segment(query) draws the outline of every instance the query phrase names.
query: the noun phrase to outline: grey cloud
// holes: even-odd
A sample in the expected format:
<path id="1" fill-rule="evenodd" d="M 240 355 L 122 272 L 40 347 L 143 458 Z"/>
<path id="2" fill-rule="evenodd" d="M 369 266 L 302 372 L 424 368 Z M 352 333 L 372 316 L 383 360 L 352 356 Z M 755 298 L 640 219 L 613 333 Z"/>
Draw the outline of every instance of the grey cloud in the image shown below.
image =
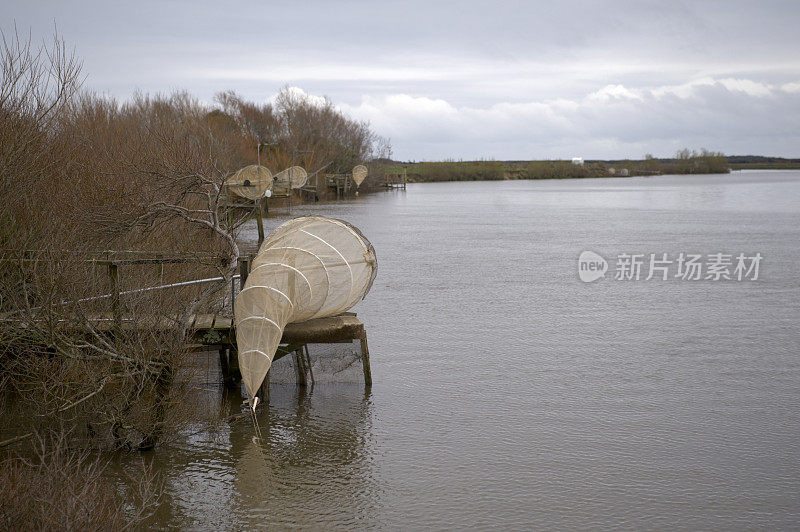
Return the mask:
<path id="1" fill-rule="evenodd" d="M 577 100 L 557 100 L 495 105 L 485 109 L 453 106 L 442 100 L 406 97 L 366 98 L 360 105 L 344 107 L 349 113 L 372 122 L 378 127 L 393 131 L 397 155 L 402 158 L 438 159 L 449 156 L 470 159 L 485 157 L 517 159 L 545 157 L 566 158 L 578 153 L 588 158 L 642 157 L 645 151 L 670 157 L 678 147 L 703 147 L 735 154 L 744 149 L 751 152 L 772 153 L 782 149 L 794 150 L 800 135 L 800 93 L 771 88 L 768 94 L 760 96 L 727 87 L 717 80 L 675 92 L 670 88 L 660 95 L 650 91 L 633 92 L 621 87 L 610 87 Z"/>
<path id="2" fill-rule="evenodd" d="M 800 3 L 787 1 L 615 1 L 576 0 L 559 2 L 487 1 L 330 1 L 212 2 L 145 1 L 132 3 L 5 0 L 0 7 L 0 29 L 9 32 L 14 20 L 23 31 L 30 27 L 36 39 L 50 34 L 54 20 L 63 36 L 84 60 L 88 88 L 126 98 L 136 89 L 154 93 L 184 88 L 208 102 L 217 91 L 233 89 L 249 99 L 265 100 L 289 83 L 314 94 L 327 95 L 344 108 L 371 119 L 381 134 L 391 137 L 405 157 L 519 157 L 562 156 L 562 152 L 583 151 L 602 156 L 640 155 L 639 150 L 669 153 L 675 144 L 703 142 L 707 147 L 798 155 L 790 140 L 798 136 L 794 97 L 782 93 L 762 100 L 718 85 L 693 87 L 693 98 L 650 94 L 661 87 L 688 85 L 703 79 L 744 79 L 774 87 L 800 80 L 799 34 Z M 425 115 L 418 108 L 398 117 L 391 106 L 377 103 L 403 100 L 447 102 L 451 112 Z M 643 96 L 640 100 L 601 103 L 584 99 L 608 86 L 620 85 Z"/>

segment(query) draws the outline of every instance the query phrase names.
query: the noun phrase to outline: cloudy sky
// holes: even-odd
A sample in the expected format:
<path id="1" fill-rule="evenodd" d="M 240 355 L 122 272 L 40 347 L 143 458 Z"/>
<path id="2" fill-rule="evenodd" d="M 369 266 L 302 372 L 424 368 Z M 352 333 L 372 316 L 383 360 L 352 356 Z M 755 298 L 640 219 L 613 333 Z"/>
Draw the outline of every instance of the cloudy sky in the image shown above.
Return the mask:
<path id="1" fill-rule="evenodd" d="M 7 34 L 17 28 L 40 39 L 51 33 L 54 25 L 83 61 L 87 89 L 126 98 L 136 90 L 161 93 L 183 88 L 210 104 L 216 92 L 232 89 L 251 100 L 266 101 L 286 85 L 316 96 L 327 96 L 347 114 L 370 122 L 376 132 L 391 139 L 395 158 L 406 160 L 462 159 L 611 158 L 673 155 L 679 148 L 706 148 L 732 154 L 758 154 L 800 157 L 800 2 L 760 0 L 633 1 L 565 0 L 556 2 L 480 1 L 266 1 L 262 2 L 206 1 L 67 2 L 63 1 L 4 0 L 0 6 L 0 28 Z"/>

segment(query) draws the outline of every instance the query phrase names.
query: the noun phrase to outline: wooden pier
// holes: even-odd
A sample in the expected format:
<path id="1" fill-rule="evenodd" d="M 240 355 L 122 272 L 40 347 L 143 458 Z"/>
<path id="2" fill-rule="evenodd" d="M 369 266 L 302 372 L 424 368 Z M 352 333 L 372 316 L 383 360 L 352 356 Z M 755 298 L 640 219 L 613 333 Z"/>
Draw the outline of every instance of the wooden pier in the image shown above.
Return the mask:
<path id="1" fill-rule="evenodd" d="M 350 174 L 326 174 L 326 181 L 328 187 L 335 190 L 337 198 L 343 197 L 348 194 L 352 186 L 352 179 Z"/>
<path id="2" fill-rule="evenodd" d="M 314 178 L 314 183 L 310 185 L 311 175 L 305 185 L 298 189 L 301 197 L 307 196 L 309 200 L 313 200 L 315 202 L 319 201 L 319 175 L 315 171 Z"/>
<path id="3" fill-rule="evenodd" d="M 384 187 L 388 189 L 399 189 L 406 190 L 407 178 L 406 168 L 404 166 L 401 172 L 389 173 L 385 176 L 385 181 L 383 184 Z"/>
<path id="4" fill-rule="evenodd" d="M 212 263 L 222 259 L 212 254 L 179 255 L 168 256 L 154 253 L 108 252 L 97 258 L 76 258 L 92 267 L 101 266 L 106 268 L 110 281 L 111 293 L 88 298 L 87 302 L 108 302 L 109 312 L 92 312 L 80 320 L 66 319 L 57 325 L 77 334 L 90 330 L 102 335 L 109 335 L 144 332 L 157 333 L 175 330 L 179 325 L 179 318 L 138 316 L 134 318 L 125 316 L 121 300 L 125 295 L 158 289 L 166 289 L 197 283 L 217 281 L 223 278 L 203 279 L 123 291 L 119 287 L 120 268 L 125 265 L 155 265 L 160 278 L 163 274 L 164 265 L 197 262 Z M 365 386 L 371 386 L 372 382 L 366 331 L 363 323 L 350 311 L 336 316 L 286 324 L 274 362 L 291 353 L 296 357 L 298 370 L 298 384 L 306 385 L 309 380 L 313 383 L 308 352 L 308 344 L 334 344 L 359 342 Z M 236 294 L 235 279 L 239 280 L 240 290 L 244 285 L 253 259 L 252 255 L 239 258 L 240 274 L 231 281 L 230 292 L 226 297 L 231 306 L 224 313 L 192 315 L 189 329 L 191 333 L 190 347 L 192 351 L 219 350 L 222 375 L 227 386 L 236 386 L 242 378 L 239 372 L 233 303 Z M 13 314 L 0 315 L 0 320 L 17 321 Z M 22 262 L 38 263 L 44 259 L 21 259 Z"/>
<path id="5" fill-rule="evenodd" d="M 287 324 L 273 362 L 291 354 L 295 356 L 299 371 L 297 384 L 305 386 L 313 379 L 308 358 L 308 344 L 331 344 L 359 342 L 365 386 L 371 386 L 372 380 L 366 331 L 363 323 L 352 313 L 345 313 L 337 316 Z M 235 337 L 235 323 L 231 318 L 217 315 L 197 315 L 192 326 L 194 343 L 193 348 L 198 351 L 218 350 L 223 378 L 227 386 L 236 386 L 241 377 L 238 366 L 237 349 Z"/>

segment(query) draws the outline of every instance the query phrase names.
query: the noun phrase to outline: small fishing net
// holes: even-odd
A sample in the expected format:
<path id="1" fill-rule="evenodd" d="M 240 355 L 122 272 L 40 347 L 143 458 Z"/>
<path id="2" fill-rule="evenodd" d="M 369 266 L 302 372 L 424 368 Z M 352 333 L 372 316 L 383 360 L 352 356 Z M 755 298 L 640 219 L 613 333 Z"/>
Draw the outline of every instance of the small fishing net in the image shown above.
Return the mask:
<path id="1" fill-rule="evenodd" d="M 368 171 L 365 165 L 358 165 L 353 168 L 352 173 L 352 178 L 357 187 L 359 187 L 361 183 L 365 180 L 368 174 Z"/>
<path id="2" fill-rule="evenodd" d="M 227 179 L 225 183 L 228 191 L 238 196 L 252 200 L 257 200 L 263 197 L 267 191 L 271 190 L 273 183 L 273 176 L 269 169 L 263 166 L 255 165 L 250 165 L 241 169 Z"/>
<path id="3" fill-rule="evenodd" d="M 285 193 L 288 193 L 290 189 L 298 189 L 302 187 L 306 184 L 308 177 L 307 171 L 299 166 L 292 166 L 274 175 L 275 187 Z"/>

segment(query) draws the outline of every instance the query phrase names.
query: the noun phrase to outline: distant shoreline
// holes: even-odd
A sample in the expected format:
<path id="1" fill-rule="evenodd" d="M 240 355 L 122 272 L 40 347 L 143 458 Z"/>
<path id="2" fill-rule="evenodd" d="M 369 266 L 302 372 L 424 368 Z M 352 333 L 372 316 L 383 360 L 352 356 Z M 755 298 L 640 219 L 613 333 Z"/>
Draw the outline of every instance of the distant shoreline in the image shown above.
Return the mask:
<path id="1" fill-rule="evenodd" d="M 712 152 L 689 152 L 685 150 L 675 158 L 663 159 L 650 157 L 640 160 L 586 160 L 580 165 L 567 160 L 498 161 L 489 160 L 467 161 L 415 162 L 381 161 L 379 167 L 383 178 L 398 177 L 404 173 L 408 183 L 455 181 L 557 179 L 646 176 L 673 174 L 720 174 L 742 169 L 800 169 L 800 159 L 792 159 L 758 156 L 726 156 Z"/>
<path id="2" fill-rule="evenodd" d="M 462 181 L 481 180 L 513 180 L 624 177 L 669 174 L 695 174 L 726 173 L 730 171 L 730 166 L 724 155 L 713 153 L 693 153 L 685 157 L 670 159 L 661 159 L 649 158 L 642 160 L 596 161 L 590 160 L 577 162 L 562 160 L 538 161 L 454 161 L 403 163 L 392 161 L 385 161 L 381 168 L 384 178 L 392 179 L 404 174 L 408 182 Z"/>

